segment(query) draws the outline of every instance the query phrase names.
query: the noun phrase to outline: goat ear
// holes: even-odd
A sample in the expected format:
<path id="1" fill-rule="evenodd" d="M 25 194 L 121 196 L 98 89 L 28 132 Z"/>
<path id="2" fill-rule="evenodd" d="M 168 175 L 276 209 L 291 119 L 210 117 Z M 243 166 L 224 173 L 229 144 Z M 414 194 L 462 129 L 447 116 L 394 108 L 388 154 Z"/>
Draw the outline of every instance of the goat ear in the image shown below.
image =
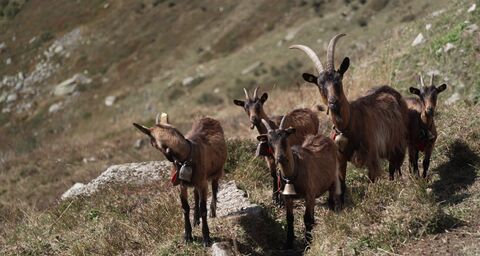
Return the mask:
<path id="1" fill-rule="evenodd" d="M 420 95 L 420 90 L 414 87 L 410 87 L 409 89 L 410 93 L 418 95 Z"/>
<path id="2" fill-rule="evenodd" d="M 170 124 L 169 121 L 168 114 L 164 113 L 162 113 L 160 117 L 160 123 L 165 124 Z"/>
<path id="3" fill-rule="evenodd" d="M 296 131 L 296 129 L 292 127 L 290 127 L 286 129 L 285 130 L 288 135 L 294 134 Z"/>
<path id="4" fill-rule="evenodd" d="M 244 101 L 240 100 L 238 100 L 234 99 L 233 101 L 235 105 L 242 107 L 244 107 L 245 103 Z"/>
<path id="5" fill-rule="evenodd" d="M 146 127 L 136 123 L 133 123 L 134 126 L 143 133 L 149 136 L 150 137 L 152 136 L 151 133 L 150 129 Z"/>
<path id="6" fill-rule="evenodd" d="M 268 94 L 267 93 L 263 93 L 260 99 L 261 103 L 264 104 L 268 98 Z"/>
<path id="7" fill-rule="evenodd" d="M 447 85 L 445 84 L 443 84 L 441 85 L 436 88 L 438 93 L 443 92 L 447 87 Z"/>
<path id="8" fill-rule="evenodd" d="M 305 81 L 310 83 L 317 84 L 317 80 L 319 79 L 315 76 L 309 73 L 303 73 L 302 76 Z"/>
<path id="9" fill-rule="evenodd" d="M 341 64 L 340 68 L 339 68 L 338 72 L 342 75 L 346 72 L 349 67 L 350 61 L 348 57 L 345 57 Z"/>
<path id="10" fill-rule="evenodd" d="M 266 142 L 268 141 L 268 136 L 266 134 L 262 134 L 262 135 L 257 136 L 257 140 L 259 141 Z"/>

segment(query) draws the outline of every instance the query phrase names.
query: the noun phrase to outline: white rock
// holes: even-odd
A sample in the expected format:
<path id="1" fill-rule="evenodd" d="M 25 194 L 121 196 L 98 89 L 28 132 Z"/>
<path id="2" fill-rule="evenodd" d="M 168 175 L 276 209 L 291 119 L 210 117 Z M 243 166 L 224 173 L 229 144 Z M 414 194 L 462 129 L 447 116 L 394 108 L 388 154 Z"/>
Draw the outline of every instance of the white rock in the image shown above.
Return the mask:
<path id="1" fill-rule="evenodd" d="M 299 27 L 291 29 L 291 31 L 290 29 L 284 39 L 287 41 L 290 41 L 294 39 L 296 35 L 302 28 L 302 26 L 299 26 Z"/>
<path id="2" fill-rule="evenodd" d="M 411 46 L 415 46 L 420 44 L 424 42 L 424 37 L 422 33 L 419 33 L 412 43 Z"/>
<path id="3" fill-rule="evenodd" d="M 10 65 L 12 63 L 12 59 L 11 58 L 7 58 L 9 59 L 6 59 L 5 63 L 6 65 Z"/>
<path id="4" fill-rule="evenodd" d="M 54 95 L 58 96 L 62 96 L 69 95 L 76 91 L 77 89 L 77 84 L 74 78 L 70 78 L 57 85 L 54 90 Z"/>
<path id="5" fill-rule="evenodd" d="M 104 102 L 106 106 L 111 106 L 115 103 L 116 99 L 116 96 L 108 96 L 106 97 Z"/>
<path id="6" fill-rule="evenodd" d="M 105 9 L 109 8 L 109 3 L 105 3 L 103 7 Z"/>
<path id="7" fill-rule="evenodd" d="M 461 99 L 460 93 L 456 92 L 450 96 L 445 102 L 446 105 L 450 105 L 455 103 L 459 100 Z"/>
<path id="8" fill-rule="evenodd" d="M 469 13 L 475 11 L 476 7 L 476 6 L 475 2 L 474 5 L 473 3 L 467 11 Z"/>
<path id="9" fill-rule="evenodd" d="M 6 48 L 6 44 L 7 43 L 4 42 L 0 43 L 0 52 L 2 52 L 2 50 Z"/>
<path id="10" fill-rule="evenodd" d="M 451 43 L 447 43 L 443 48 L 444 53 L 445 52 L 448 52 L 457 47 Z"/>
<path id="11" fill-rule="evenodd" d="M 14 89 L 17 91 L 18 91 L 22 88 L 23 84 L 24 83 L 20 81 L 18 82 L 17 82 Z"/>
<path id="12" fill-rule="evenodd" d="M 54 52 L 58 54 L 59 53 L 61 53 L 64 49 L 62 45 L 59 45 L 55 47 Z"/>
<path id="13" fill-rule="evenodd" d="M 59 109 L 60 111 L 62 107 L 62 103 L 60 102 L 53 104 L 50 106 L 48 111 L 50 112 L 48 113 L 54 113 L 59 111 Z"/>
<path id="14" fill-rule="evenodd" d="M 191 84 L 194 80 L 194 77 L 187 77 L 182 80 L 182 84 L 183 86 L 187 86 Z"/>
<path id="15" fill-rule="evenodd" d="M 7 98 L 8 94 L 8 93 L 4 91 L 0 96 L 0 103 L 4 102 Z"/>
<path id="16" fill-rule="evenodd" d="M 445 12 L 445 9 L 441 9 L 441 10 L 436 11 L 431 14 L 432 17 L 435 17 L 440 15 Z"/>
<path id="17" fill-rule="evenodd" d="M 255 62 L 247 67 L 241 71 L 242 76 L 243 75 L 247 75 L 246 74 L 251 72 L 262 65 L 263 65 L 263 62 L 259 61 L 258 61 L 256 62 Z"/>
<path id="18" fill-rule="evenodd" d="M 468 26 L 465 29 L 466 32 L 470 34 L 471 34 L 476 31 L 477 31 L 479 27 L 478 26 L 477 24 L 472 24 Z"/>
<path id="19" fill-rule="evenodd" d="M 29 40 L 29 44 L 31 44 L 35 42 L 37 38 L 38 37 L 34 37 Z"/>
<path id="20" fill-rule="evenodd" d="M 220 185 L 218 195 L 217 211 L 216 212 L 218 217 L 234 216 L 241 215 L 252 215 L 256 216 L 262 214 L 263 210 L 260 206 L 251 203 L 246 195 L 246 193 L 238 188 L 234 180 Z M 210 204 L 211 198 L 208 199 L 208 204 Z"/>
<path id="21" fill-rule="evenodd" d="M 213 244 L 212 245 L 212 256 L 231 256 L 235 255 L 232 248 L 231 244 L 227 242 L 217 242 Z"/>
<path id="22" fill-rule="evenodd" d="M 70 198 L 75 197 L 84 193 L 85 193 L 85 188 L 86 186 L 82 183 L 75 183 L 72 187 L 62 194 L 61 199 L 64 200 L 68 198 Z"/>
<path id="23" fill-rule="evenodd" d="M 426 30 L 430 30 L 432 26 L 432 24 L 426 24 L 425 28 Z"/>
<path id="24" fill-rule="evenodd" d="M 8 95 L 6 99 L 6 103 L 9 103 L 17 100 L 18 97 L 17 94 L 13 93 L 13 94 Z"/>
<path id="25" fill-rule="evenodd" d="M 140 149 L 143 145 L 143 140 L 141 139 L 137 139 L 134 144 L 134 148 L 136 149 Z"/>
<path id="26" fill-rule="evenodd" d="M 87 184 L 75 185 L 62 195 L 61 200 L 82 195 L 87 196 L 94 194 L 99 190 L 108 186 L 109 187 L 116 185 L 124 184 L 139 185 L 152 184 L 160 180 L 168 178 L 171 164 L 167 161 L 151 161 L 153 162 L 131 163 L 111 166 L 99 176 Z"/>

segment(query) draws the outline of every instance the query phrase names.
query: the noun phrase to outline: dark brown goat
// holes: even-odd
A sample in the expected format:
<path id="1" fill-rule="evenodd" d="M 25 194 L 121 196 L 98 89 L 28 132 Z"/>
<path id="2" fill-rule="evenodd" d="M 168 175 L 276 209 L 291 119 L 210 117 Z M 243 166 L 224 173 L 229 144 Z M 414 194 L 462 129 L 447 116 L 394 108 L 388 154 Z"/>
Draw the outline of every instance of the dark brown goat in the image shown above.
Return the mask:
<path id="1" fill-rule="evenodd" d="M 387 159 L 389 163 L 390 178 L 393 179 L 395 171 L 399 171 L 404 159 L 407 142 L 408 110 L 405 102 L 400 93 L 388 86 L 384 86 L 371 90 L 364 96 L 349 103 L 344 93 L 342 79 L 349 66 L 349 57 L 345 58 L 338 70 L 334 70 L 334 51 L 337 40 L 346 34 L 339 34 L 332 38 L 329 44 L 327 54 L 327 68 L 325 69 L 316 54 L 308 46 L 294 45 L 290 49 L 299 49 L 306 53 L 314 63 L 319 75 L 318 77 L 307 73 L 302 74 L 305 80 L 318 86 L 323 102 L 327 105 L 337 134 L 346 137 L 348 141 L 344 147 L 340 148 L 340 170 L 344 178 L 348 160 L 359 166 L 366 166 L 368 170 L 368 176 L 372 182 L 381 174 L 380 159 Z"/>
<path id="2" fill-rule="evenodd" d="M 259 134 L 267 134 L 267 129 L 261 121 L 263 118 L 272 127 L 277 128 L 283 116 L 272 116 L 270 119 L 266 114 L 263 107 L 268 98 L 268 94 L 265 91 L 260 98 L 257 94 L 259 88 L 257 87 L 254 92 L 252 97 L 244 87 L 244 89 L 246 100 L 234 100 L 234 104 L 235 104 L 243 108 L 249 117 L 251 124 L 250 129 L 256 128 Z M 285 125 L 288 127 L 293 127 L 298 131 L 288 138 L 291 145 L 301 145 L 307 135 L 316 134 L 318 133 L 319 121 L 317 114 L 309 108 L 301 108 L 300 109 L 296 109 L 287 114 Z M 264 156 L 273 179 L 273 188 L 272 199 L 275 205 L 280 205 L 284 202 L 279 192 L 279 186 L 275 162 L 272 156 Z M 319 107 L 316 108 L 320 111 L 323 110 Z"/>
<path id="3" fill-rule="evenodd" d="M 314 215 L 315 199 L 329 190 L 329 205 L 331 209 L 337 210 L 341 208 L 341 186 L 340 175 L 337 167 L 337 148 L 333 140 L 320 134 L 307 136 L 302 145 L 291 146 L 288 137 L 293 135 L 297 129 L 290 127 L 285 129 L 283 120 L 278 129 L 272 129 L 266 121 L 263 121 L 268 130 L 266 134 L 257 136 L 257 140 L 269 143 L 273 149 L 275 162 L 279 167 L 282 178 L 289 184 L 293 184 L 297 196 L 305 199 L 305 206 L 306 208 L 304 216 L 305 232 L 305 237 L 310 243 L 311 237 L 311 232 L 314 222 Z M 293 247 L 294 232 L 293 197 L 292 195 L 284 195 L 285 205 L 287 216 L 287 234 L 286 247 L 289 248 Z M 288 184 L 285 189 L 287 191 Z"/>
<path id="4" fill-rule="evenodd" d="M 195 201 L 194 216 L 194 225 L 200 224 L 200 215 L 202 219 L 202 226 L 203 242 L 204 246 L 209 246 L 210 242 L 209 230 L 207 222 L 207 211 L 206 207 L 208 192 L 208 181 L 211 181 L 212 191 L 212 200 L 210 206 L 210 217 L 216 217 L 216 208 L 218 185 L 219 180 L 223 175 L 224 171 L 223 167 L 227 157 L 227 149 L 223 130 L 219 122 L 211 118 L 203 118 L 194 122 L 190 131 L 184 136 L 175 128 L 169 124 L 167 115 L 162 113 L 162 121 L 157 121 L 155 126 L 150 128 L 134 123 L 134 126 L 150 137 L 152 145 L 163 153 L 167 159 L 173 163 L 172 170 L 172 182 L 176 185 L 180 184 L 181 188 L 180 197 L 184 215 L 185 223 L 185 242 L 192 242 L 192 230 L 189 217 L 190 207 L 188 203 L 188 187 L 194 187 L 194 197 Z M 181 169 L 186 166 L 192 170 L 192 175 L 190 181 L 184 180 L 180 180 L 181 176 Z"/>
<path id="5" fill-rule="evenodd" d="M 424 85 L 422 76 L 420 75 L 421 88 L 410 87 L 410 92 L 418 96 L 418 98 L 405 98 L 409 109 L 409 140 L 408 147 L 410 168 L 418 177 L 419 173 L 418 163 L 419 157 L 419 151 L 424 152 L 423 169 L 423 177 L 426 178 L 431 156 L 437 136 L 436 125 L 435 127 L 434 116 L 437 100 L 437 95 L 442 92 L 447 88 L 447 84 L 442 84 L 438 87 L 433 84 L 434 76 L 432 73 L 430 84 L 428 87 Z"/>

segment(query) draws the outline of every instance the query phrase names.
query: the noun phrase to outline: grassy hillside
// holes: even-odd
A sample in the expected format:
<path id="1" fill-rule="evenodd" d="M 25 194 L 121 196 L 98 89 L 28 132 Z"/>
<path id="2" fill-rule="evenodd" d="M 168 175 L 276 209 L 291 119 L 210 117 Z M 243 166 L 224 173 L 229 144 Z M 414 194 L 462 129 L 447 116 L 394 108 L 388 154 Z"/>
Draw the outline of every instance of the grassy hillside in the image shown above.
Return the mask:
<path id="1" fill-rule="evenodd" d="M 28 93 L 6 85 L 0 86 L 0 95 L 17 93 L 17 100 L 0 103 L 0 251 L 6 254 L 207 254 L 198 242 L 189 247 L 182 244 L 180 209 L 176 190 L 170 188 L 167 181 L 156 186 L 136 188 L 128 187 L 114 188 L 89 198 L 57 203 L 59 196 L 75 182 L 87 182 L 111 164 L 158 159 L 162 157 L 149 147 L 133 148 L 134 141 L 140 138 L 131 125 L 132 121 L 151 123 L 157 112 L 168 112 L 174 125 L 187 132 L 193 118 L 207 114 L 222 121 L 228 138 L 237 138 L 229 142 L 229 163 L 226 178 L 237 180 L 254 201 L 268 209 L 263 221 L 213 220 L 210 226 L 214 241 L 237 241 L 240 253 L 261 254 L 276 254 L 284 237 L 284 212 L 271 206 L 269 180 L 264 164 L 253 158 L 253 133 L 248 128 L 248 121 L 243 111 L 231 103 L 232 99 L 242 97 L 242 87 L 253 88 L 258 85 L 271 94 L 265 108 L 273 114 L 281 114 L 294 107 L 320 104 L 317 89 L 303 83 L 300 73 L 314 70 L 311 62 L 298 52 L 286 50 L 291 43 L 309 44 L 323 59 L 328 39 L 336 33 L 348 33 L 338 44 L 337 63 L 345 56 L 349 56 L 352 63 L 344 82 L 349 98 L 355 98 L 374 85 L 389 84 L 408 96 L 407 87 L 416 84 L 416 74 L 436 73 L 438 80 L 448 83 L 448 89 L 439 97 L 437 123 L 440 136 L 431 162 L 432 177 L 427 181 L 415 181 L 407 175 L 401 181 L 368 184 L 364 170 L 348 169 L 349 194 L 347 208 L 339 215 L 327 212 L 323 198 L 317 206 L 315 237 L 309 253 L 313 255 L 339 253 L 352 254 L 407 253 L 431 236 L 442 237 L 446 230 L 466 233 L 462 250 L 467 254 L 478 254 L 478 231 L 468 229 L 478 224 L 480 186 L 477 180 L 480 163 L 479 127 L 480 67 L 480 31 L 472 31 L 472 25 L 480 25 L 480 11 L 466 12 L 475 1 L 399 1 L 377 0 L 355 1 L 279 1 L 273 5 L 268 1 L 244 1 L 240 2 L 167 0 L 163 1 L 76 1 L 31 0 L 27 1 L 0 1 L 16 8 L 0 18 L 0 53 L 0 77 L 33 74 L 42 59 L 53 66 L 51 75 L 31 85 Z M 54 86 L 80 72 L 92 79 L 91 83 L 80 86 L 72 96 L 54 96 Z M 297 246 L 302 247 L 302 207 L 299 202 L 296 212 Z M 69 42 L 62 53 L 47 58 L 45 54 L 58 41 Z M 110 95 L 118 97 L 113 106 L 106 107 L 103 100 Z M 420 32 L 426 38 L 420 45 L 410 46 Z M 62 109 L 50 114 L 49 107 L 60 102 Z M 455 93 L 461 99 L 450 105 L 445 104 Z M 255 225 L 264 225 L 265 234 L 254 232 Z M 321 115 L 326 134 L 330 125 L 326 117 Z M 455 48 L 443 50 L 449 42 Z M 21 108 L 28 103 L 32 103 L 30 108 Z M 403 173 L 409 174 L 405 163 Z"/>

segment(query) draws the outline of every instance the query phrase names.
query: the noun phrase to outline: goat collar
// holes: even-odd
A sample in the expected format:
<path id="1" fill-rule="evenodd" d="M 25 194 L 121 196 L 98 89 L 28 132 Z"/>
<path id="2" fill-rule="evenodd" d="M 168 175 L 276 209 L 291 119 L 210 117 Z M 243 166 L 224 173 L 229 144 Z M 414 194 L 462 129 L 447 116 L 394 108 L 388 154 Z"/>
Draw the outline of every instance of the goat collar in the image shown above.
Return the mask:
<path id="1" fill-rule="evenodd" d="M 169 153 L 171 154 L 166 155 L 167 159 L 171 162 L 175 164 L 175 166 L 179 168 L 183 165 L 191 164 L 192 162 L 192 155 L 193 147 L 192 142 L 188 139 L 185 138 L 189 146 L 189 153 L 187 157 L 184 161 L 179 160 L 176 156 L 177 154 L 174 152 Z"/>
<path id="2" fill-rule="evenodd" d="M 286 184 L 293 184 L 293 183 L 296 179 L 298 176 L 298 170 L 297 172 L 295 167 L 294 166 L 293 170 L 293 175 L 288 177 L 283 175 L 280 171 L 280 175 L 283 180 Z M 295 154 L 293 154 L 293 157 L 294 165 L 295 166 L 295 161 L 296 163 L 297 158 Z"/>

